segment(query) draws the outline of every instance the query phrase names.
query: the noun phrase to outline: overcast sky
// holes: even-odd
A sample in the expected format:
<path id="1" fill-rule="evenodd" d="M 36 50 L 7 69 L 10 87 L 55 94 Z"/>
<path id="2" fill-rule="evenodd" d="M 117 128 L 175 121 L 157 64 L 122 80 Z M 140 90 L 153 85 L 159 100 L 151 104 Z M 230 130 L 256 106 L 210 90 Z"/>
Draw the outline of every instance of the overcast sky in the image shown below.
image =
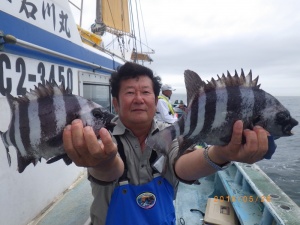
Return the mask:
<path id="1" fill-rule="evenodd" d="M 144 64 L 152 69 L 158 75 L 162 77 L 163 83 L 169 83 L 180 92 L 185 92 L 183 73 L 186 68 L 195 71 L 205 80 L 209 80 L 218 74 L 227 73 L 227 69 L 231 74 L 236 70 L 240 73 L 242 67 L 247 74 L 251 68 L 254 78 L 258 75 L 261 88 L 275 96 L 300 96 L 300 0 L 250 0 L 246 1 L 240 0 L 167 0 L 139 0 L 141 4 L 148 45 L 155 50 L 155 54 L 151 55 L 154 62 Z M 87 29 L 94 20 L 95 11 L 94 0 L 85 0 L 84 5 L 85 17 L 82 26 Z"/>

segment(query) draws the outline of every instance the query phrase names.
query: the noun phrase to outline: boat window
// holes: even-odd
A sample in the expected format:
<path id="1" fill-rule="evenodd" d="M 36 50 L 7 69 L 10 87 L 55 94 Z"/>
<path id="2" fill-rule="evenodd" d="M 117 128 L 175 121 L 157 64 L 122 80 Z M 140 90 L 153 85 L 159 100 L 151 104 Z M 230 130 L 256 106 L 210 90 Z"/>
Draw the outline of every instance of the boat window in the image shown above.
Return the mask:
<path id="1" fill-rule="evenodd" d="M 111 96 L 109 90 L 110 90 L 109 85 L 97 84 L 95 84 L 83 83 L 83 97 L 87 99 L 89 99 L 100 105 L 106 109 L 111 112 L 112 107 L 111 106 Z"/>

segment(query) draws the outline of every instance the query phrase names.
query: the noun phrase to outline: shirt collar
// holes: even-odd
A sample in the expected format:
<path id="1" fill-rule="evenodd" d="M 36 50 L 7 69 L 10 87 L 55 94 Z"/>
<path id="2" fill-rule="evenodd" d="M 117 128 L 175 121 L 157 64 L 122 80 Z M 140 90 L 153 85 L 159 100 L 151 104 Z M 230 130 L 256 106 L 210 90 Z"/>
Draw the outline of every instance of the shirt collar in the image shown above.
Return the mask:
<path id="1" fill-rule="evenodd" d="M 126 128 L 119 118 L 118 116 L 117 116 L 112 119 L 112 122 L 116 123 L 116 125 L 113 130 L 112 133 L 112 135 L 121 135 L 125 134 L 126 130 L 130 132 L 132 132 L 127 128 Z M 153 119 L 152 123 L 151 132 L 149 133 L 153 134 L 156 130 L 159 130 L 159 128 L 157 124 L 157 121 L 154 119 Z"/>

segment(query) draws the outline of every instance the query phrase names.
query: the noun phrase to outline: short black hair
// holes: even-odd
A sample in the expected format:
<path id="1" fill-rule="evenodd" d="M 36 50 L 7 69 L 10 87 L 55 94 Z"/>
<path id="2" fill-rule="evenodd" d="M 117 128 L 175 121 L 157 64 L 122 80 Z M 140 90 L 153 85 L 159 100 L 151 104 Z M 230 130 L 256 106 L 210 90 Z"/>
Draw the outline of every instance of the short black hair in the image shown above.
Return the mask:
<path id="1" fill-rule="evenodd" d="M 111 76 L 110 80 L 111 92 L 112 96 L 117 98 L 118 100 L 118 96 L 120 89 L 120 84 L 122 80 L 125 80 L 138 77 L 143 75 L 147 76 L 152 80 L 153 84 L 153 90 L 156 97 L 158 96 L 162 85 L 161 82 L 161 78 L 158 76 L 154 76 L 153 71 L 150 69 L 146 67 L 136 63 L 130 62 L 126 62 L 125 64 L 119 67 L 118 67 L 117 71 L 112 73 Z"/>

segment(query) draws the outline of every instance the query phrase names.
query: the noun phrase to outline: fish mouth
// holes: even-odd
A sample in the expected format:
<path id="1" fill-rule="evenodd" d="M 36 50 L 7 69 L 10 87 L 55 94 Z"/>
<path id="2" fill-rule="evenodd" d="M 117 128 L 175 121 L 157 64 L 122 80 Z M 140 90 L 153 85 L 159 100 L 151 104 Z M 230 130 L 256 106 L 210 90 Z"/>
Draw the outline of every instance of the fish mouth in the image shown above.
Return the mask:
<path id="1" fill-rule="evenodd" d="M 118 124 L 114 122 L 112 122 L 111 121 L 105 125 L 105 128 L 110 131 L 112 132 L 113 128 Z"/>
<path id="2" fill-rule="evenodd" d="M 283 132 L 285 136 L 291 136 L 295 134 L 290 130 L 284 129 Z"/>
<path id="3" fill-rule="evenodd" d="M 293 135 L 292 128 L 295 126 L 293 126 L 289 124 L 290 125 L 286 125 L 288 126 L 283 127 L 282 131 L 285 136 L 292 136 Z"/>
<path id="4" fill-rule="evenodd" d="M 298 125 L 299 124 L 298 121 L 297 121 L 294 119 L 292 119 L 288 125 L 284 126 L 282 130 L 283 134 L 287 136 L 291 136 L 295 134 L 292 132 L 292 128 Z"/>

